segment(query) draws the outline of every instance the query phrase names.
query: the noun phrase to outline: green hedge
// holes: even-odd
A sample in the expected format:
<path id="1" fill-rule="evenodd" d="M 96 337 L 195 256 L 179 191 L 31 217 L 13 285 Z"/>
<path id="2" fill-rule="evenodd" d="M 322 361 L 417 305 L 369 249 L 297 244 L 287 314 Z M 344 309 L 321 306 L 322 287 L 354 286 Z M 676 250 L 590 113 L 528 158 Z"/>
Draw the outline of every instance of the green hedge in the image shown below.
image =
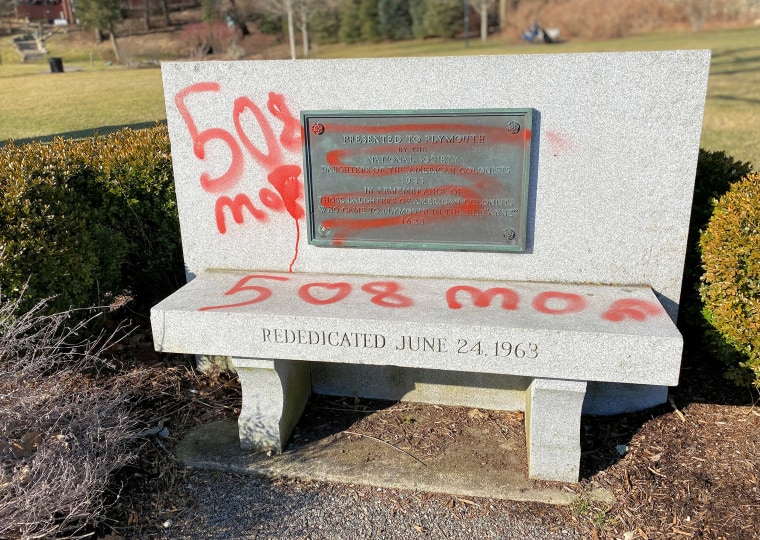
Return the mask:
<path id="1" fill-rule="evenodd" d="M 700 149 L 697 166 L 683 277 L 680 305 L 679 328 L 684 335 L 688 346 L 701 347 L 704 328 L 702 316 L 702 302 L 699 291 L 702 273 L 700 248 L 699 243 L 701 231 L 706 227 L 712 214 L 716 200 L 729 190 L 730 186 L 740 180 L 753 169 L 748 162 L 740 162 L 721 151 L 709 151 Z"/>
<path id="2" fill-rule="evenodd" d="M 711 325 L 707 335 L 715 353 L 727 366 L 726 376 L 739 384 L 751 383 L 760 388 L 760 173 L 752 173 L 731 187 L 729 191 L 719 199 L 708 225 L 701 237 L 702 258 L 704 269 L 702 292 L 705 319 Z"/>
<path id="3" fill-rule="evenodd" d="M 150 129 L 137 131 L 126 129 L 110 135 L 79 141 L 57 139 L 51 144 L 33 143 L 16 146 L 12 141 L 0 150 L 0 285 L 2 294 L 15 294 L 26 286 L 25 300 L 30 305 L 43 298 L 54 297 L 48 308 L 52 311 L 106 304 L 113 295 L 128 291 L 146 308 L 185 282 L 168 136 L 164 125 Z"/>

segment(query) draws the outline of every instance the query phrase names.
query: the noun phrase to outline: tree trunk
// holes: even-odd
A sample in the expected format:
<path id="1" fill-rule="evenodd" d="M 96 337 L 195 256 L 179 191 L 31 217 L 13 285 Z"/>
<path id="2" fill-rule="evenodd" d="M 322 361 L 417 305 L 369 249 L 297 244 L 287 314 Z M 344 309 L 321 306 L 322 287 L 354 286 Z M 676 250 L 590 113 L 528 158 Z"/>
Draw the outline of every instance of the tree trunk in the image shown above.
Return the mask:
<path id="1" fill-rule="evenodd" d="M 109 29 L 110 40 L 115 57 L 116 62 L 122 63 L 122 60 L 118 46 L 115 32 L 113 28 Z"/>
<path id="2" fill-rule="evenodd" d="M 487 42 L 488 26 L 488 2 L 485 0 L 481 0 L 480 5 L 480 15 L 481 19 L 480 24 L 480 32 L 481 42 Z"/>
<path id="3" fill-rule="evenodd" d="M 165 24 L 168 28 L 171 24 L 168 5 L 168 0 L 161 0 L 161 7 L 164 20 Z"/>
<path id="4" fill-rule="evenodd" d="M 151 29 L 150 17 L 151 7 L 151 0 L 143 0 L 144 12 L 144 27 L 146 32 Z"/>
<path id="5" fill-rule="evenodd" d="M 104 36 L 102 31 L 100 28 L 96 28 L 95 27 L 94 32 L 96 43 L 101 44 L 104 40 Z"/>
<path id="6" fill-rule="evenodd" d="M 502 33 L 505 30 L 506 26 L 507 1 L 508 0 L 499 0 L 499 29 Z"/>
<path id="7" fill-rule="evenodd" d="M 296 59 L 296 48 L 295 41 L 294 24 L 293 17 L 294 13 L 293 0 L 288 0 L 287 5 L 287 18 L 288 28 L 289 40 L 291 55 L 291 59 L 294 60 Z"/>
<path id="8" fill-rule="evenodd" d="M 240 30 L 243 37 L 251 34 L 242 15 L 236 3 L 236 0 L 228 0 L 235 18 L 235 22 L 237 26 Z"/>
<path id="9" fill-rule="evenodd" d="M 303 4 L 301 4 L 300 9 L 300 27 L 302 36 L 303 48 L 303 57 L 308 59 L 309 55 L 309 48 L 308 25 L 308 14 L 306 6 Z"/>

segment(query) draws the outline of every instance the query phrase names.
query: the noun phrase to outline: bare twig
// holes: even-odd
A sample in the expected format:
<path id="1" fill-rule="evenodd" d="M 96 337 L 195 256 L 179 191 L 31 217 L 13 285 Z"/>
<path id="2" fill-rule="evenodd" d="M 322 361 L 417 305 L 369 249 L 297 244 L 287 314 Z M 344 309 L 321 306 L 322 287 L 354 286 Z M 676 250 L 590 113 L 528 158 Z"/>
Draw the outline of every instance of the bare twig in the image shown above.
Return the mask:
<path id="1" fill-rule="evenodd" d="M 19 312 L 20 299 L 0 303 L 0 424 L 3 428 L 2 437 L 20 453 L 10 466 L 0 468 L 0 537 L 26 538 L 83 537 L 85 530 L 104 521 L 107 507 L 106 495 L 113 473 L 134 460 L 138 446 L 131 436 L 137 429 L 137 421 L 131 413 L 131 397 L 138 373 L 102 377 L 103 367 L 112 367 L 102 353 L 109 343 L 104 335 L 92 337 L 87 328 L 89 321 L 72 317 L 71 311 L 49 315 L 43 314 L 44 300 L 28 311 Z"/>
<path id="2" fill-rule="evenodd" d="M 352 431 L 344 430 L 343 433 L 368 438 L 377 441 L 405 454 L 410 457 L 424 466 L 428 466 L 424 462 L 410 453 L 404 450 L 399 448 L 388 442 L 373 436 Z"/>
<path id="3" fill-rule="evenodd" d="M 685 417 L 683 413 L 679 410 L 671 396 L 668 396 L 668 400 L 671 406 L 679 417 L 682 422 L 685 423 Z"/>

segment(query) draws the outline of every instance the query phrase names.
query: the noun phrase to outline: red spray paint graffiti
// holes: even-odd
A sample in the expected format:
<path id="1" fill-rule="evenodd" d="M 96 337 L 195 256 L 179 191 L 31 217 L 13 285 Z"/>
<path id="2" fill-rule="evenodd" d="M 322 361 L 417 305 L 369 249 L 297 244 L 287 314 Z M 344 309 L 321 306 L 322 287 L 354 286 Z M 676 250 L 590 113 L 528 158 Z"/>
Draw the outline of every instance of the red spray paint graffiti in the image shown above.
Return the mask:
<path id="1" fill-rule="evenodd" d="M 258 194 L 260 202 L 268 209 L 277 212 L 287 211 L 295 222 L 296 236 L 294 255 L 288 268 L 291 272 L 297 259 L 301 233 L 300 222 L 305 216 L 304 208 L 299 202 L 303 197 L 303 184 L 299 177 L 302 171 L 298 165 L 284 163 L 283 149 L 295 152 L 301 148 L 301 124 L 292 114 L 287 106 L 283 95 L 272 92 L 268 94 L 267 111 L 283 125 L 278 138 L 270 121 L 253 100 L 245 96 L 238 97 L 233 104 L 232 117 L 237 137 L 228 131 L 217 127 L 199 130 L 187 102 L 194 94 L 217 93 L 221 91 L 221 84 L 214 82 L 200 82 L 187 87 L 176 94 L 175 103 L 193 142 L 193 152 L 198 159 L 207 160 L 207 144 L 214 140 L 224 145 L 229 153 L 229 164 L 225 172 L 213 179 L 208 171 L 200 174 L 199 181 L 202 189 L 210 194 L 218 195 L 215 204 L 215 220 L 219 234 L 226 234 L 228 230 L 226 220 L 227 210 L 238 225 L 244 225 L 246 215 L 250 215 L 257 221 L 267 221 L 268 213 L 256 206 L 246 193 L 228 193 L 237 187 L 243 176 L 245 159 L 243 149 L 266 171 L 268 183 L 275 189 L 261 187 Z M 266 152 L 256 147 L 249 136 L 248 127 L 261 130 L 266 146 Z M 249 122 L 249 116 L 253 116 L 253 122 Z"/>
<path id="2" fill-rule="evenodd" d="M 471 286 L 455 286 L 447 290 L 446 295 L 447 306 L 451 309 L 460 309 L 464 306 L 457 300 L 457 293 L 461 291 L 469 293 L 475 306 L 480 307 L 488 307 L 495 296 L 502 296 L 502 308 L 508 310 L 517 310 L 520 296 L 514 291 L 507 288 L 491 288 L 485 291 L 479 289 Z"/>
<path id="3" fill-rule="evenodd" d="M 460 218 L 468 213 L 476 212 L 482 208 L 482 200 L 499 191 L 502 186 L 497 179 L 487 174 L 463 167 L 440 165 L 436 167 L 438 173 L 463 178 L 463 184 L 436 185 L 436 192 L 459 198 L 460 203 L 444 205 L 448 212 L 424 216 L 427 221 L 438 222 Z M 320 131 L 363 135 L 389 133 L 455 133 L 463 136 L 484 137 L 493 145 L 499 144 L 520 143 L 530 140 L 531 131 L 527 129 L 515 134 L 501 128 L 452 123 L 432 124 L 407 124 L 383 126 L 320 124 Z M 399 166 L 382 170 L 364 170 L 351 164 L 351 159 L 366 154 L 395 153 L 399 146 L 383 144 L 329 150 L 326 155 L 326 163 L 336 171 L 349 171 L 352 176 L 370 178 L 414 174 L 426 167 L 419 165 Z M 363 230 L 403 225 L 406 219 L 413 218 L 419 214 L 409 214 L 365 219 L 347 218 L 325 219 L 322 225 L 333 232 L 333 242 L 340 246 L 347 238 Z M 339 204 L 350 212 L 355 205 L 328 201 L 319 201 L 323 207 L 336 210 Z M 442 142 L 436 146 L 440 152 L 459 147 L 460 143 Z M 336 200 L 362 196 L 360 192 L 333 193 Z M 427 198 L 429 194 L 423 192 L 406 196 L 409 203 Z M 384 208 L 394 203 L 371 206 L 370 211 Z M 427 209 L 444 209 L 439 205 L 434 205 Z M 367 207 L 367 203 L 358 203 L 363 207 Z"/>
<path id="4" fill-rule="evenodd" d="M 637 321 L 643 321 L 650 317 L 662 315 L 665 313 L 662 307 L 656 303 L 642 300 L 632 299 L 622 299 L 613 303 L 608 310 L 601 316 L 605 319 L 612 322 L 619 322 L 627 319 L 631 319 Z"/>
<path id="5" fill-rule="evenodd" d="M 352 288 L 350 284 L 343 282 L 337 283 L 309 283 L 299 288 L 298 295 L 303 301 L 313 305 L 325 305 L 338 302 L 346 298 L 351 292 Z M 311 290 L 316 288 L 325 291 L 333 291 L 332 296 L 322 295 L 319 297 L 313 295 Z"/>
<path id="6" fill-rule="evenodd" d="M 554 291 L 547 291 L 541 293 L 534 298 L 532 305 L 536 311 L 545 314 L 558 315 L 562 315 L 570 313 L 576 313 L 584 310 L 586 306 L 586 301 L 579 295 L 571 293 L 565 293 Z"/>
<path id="7" fill-rule="evenodd" d="M 458 285 L 449 288 L 441 294 L 450 310 L 458 310 L 464 307 L 458 298 L 458 293 L 466 293 L 475 308 L 489 308 L 494 298 L 501 296 L 500 309 L 512 311 L 520 309 L 520 294 L 515 290 L 504 287 L 495 287 L 484 290 L 468 285 Z M 529 305 L 540 314 L 555 316 L 564 316 L 579 313 L 588 309 L 587 303 L 583 297 L 577 294 L 551 290 L 538 292 Z M 652 317 L 663 316 L 665 312 L 660 305 L 655 302 L 631 298 L 623 298 L 615 301 L 600 315 L 602 319 L 615 323 L 626 321 L 642 322 Z M 253 274 L 243 277 L 224 294 L 228 296 L 253 293 L 254 296 L 231 304 L 202 307 L 200 311 L 228 309 L 253 305 L 268 300 L 274 292 L 266 286 L 250 284 L 256 280 L 274 280 L 284 282 L 290 281 L 289 277 Z M 300 286 L 295 295 L 309 305 L 324 306 L 340 303 L 353 294 L 353 287 L 349 282 L 310 282 Z M 361 290 L 370 295 L 369 302 L 381 307 L 394 309 L 415 306 L 415 300 L 404 292 L 402 283 L 394 280 L 370 281 L 363 284 Z"/>
<path id="8" fill-rule="evenodd" d="M 287 281 L 287 278 L 280 276 L 256 275 L 249 275 L 238 281 L 232 288 L 225 292 L 225 296 L 231 296 L 243 292 L 252 291 L 257 293 L 257 296 L 247 300 L 231 304 L 224 305 L 210 306 L 200 308 L 200 311 L 206 311 L 220 309 L 225 309 L 250 305 L 261 302 L 272 296 L 272 290 L 266 287 L 255 285 L 247 285 L 252 279 L 264 279 L 280 281 Z"/>

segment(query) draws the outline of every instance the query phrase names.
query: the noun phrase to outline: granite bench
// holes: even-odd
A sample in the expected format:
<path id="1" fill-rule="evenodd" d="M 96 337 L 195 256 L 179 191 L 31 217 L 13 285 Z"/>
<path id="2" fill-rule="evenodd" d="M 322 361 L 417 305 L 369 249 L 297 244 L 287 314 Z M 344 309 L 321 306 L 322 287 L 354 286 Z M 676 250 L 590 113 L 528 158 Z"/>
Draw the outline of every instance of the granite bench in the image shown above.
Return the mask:
<path id="1" fill-rule="evenodd" d="M 241 445 L 249 449 L 282 451 L 311 393 L 310 362 L 400 366 L 469 373 L 508 374 L 534 378 L 525 395 L 526 429 L 530 477 L 539 479 L 577 481 L 580 456 L 580 416 L 588 381 L 677 385 L 681 353 L 681 336 L 650 288 L 415 278 L 396 278 L 321 274 L 213 271 L 201 274 L 176 293 L 152 309 L 155 348 L 162 351 L 231 356 L 243 388 L 243 403 L 239 421 Z"/>
<path id="2" fill-rule="evenodd" d="M 666 402 L 668 386 L 677 384 L 682 344 L 675 326 L 710 58 L 709 50 L 636 53 L 329 60 L 325 61 L 178 62 L 161 64 L 188 285 L 152 309 L 152 324 L 157 350 L 231 358 L 244 389 L 239 431 L 243 447 L 282 450 L 311 393 L 525 411 L 530 477 L 553 480 L 578 480 L 581 414 L 611 414 L 642 409 Z M 503 110 L 523 110 L 531 123 L 509 122 L 495 131 L 484 117 Z M 335 132 L 335 115 L 371 115 L 373 121 Z M 479 120 L 421 121 L 430 111 L 463 116 L 474 112 Z M 491 242 L 520 241 L 520 252 L 499 252 Z M 379 125 L 395 110 L 419 119 Z M 494 226 L 513 214 L 519 217 L 519 228 Z M 451 245 L 428 246 L 431 237 Z"/>

